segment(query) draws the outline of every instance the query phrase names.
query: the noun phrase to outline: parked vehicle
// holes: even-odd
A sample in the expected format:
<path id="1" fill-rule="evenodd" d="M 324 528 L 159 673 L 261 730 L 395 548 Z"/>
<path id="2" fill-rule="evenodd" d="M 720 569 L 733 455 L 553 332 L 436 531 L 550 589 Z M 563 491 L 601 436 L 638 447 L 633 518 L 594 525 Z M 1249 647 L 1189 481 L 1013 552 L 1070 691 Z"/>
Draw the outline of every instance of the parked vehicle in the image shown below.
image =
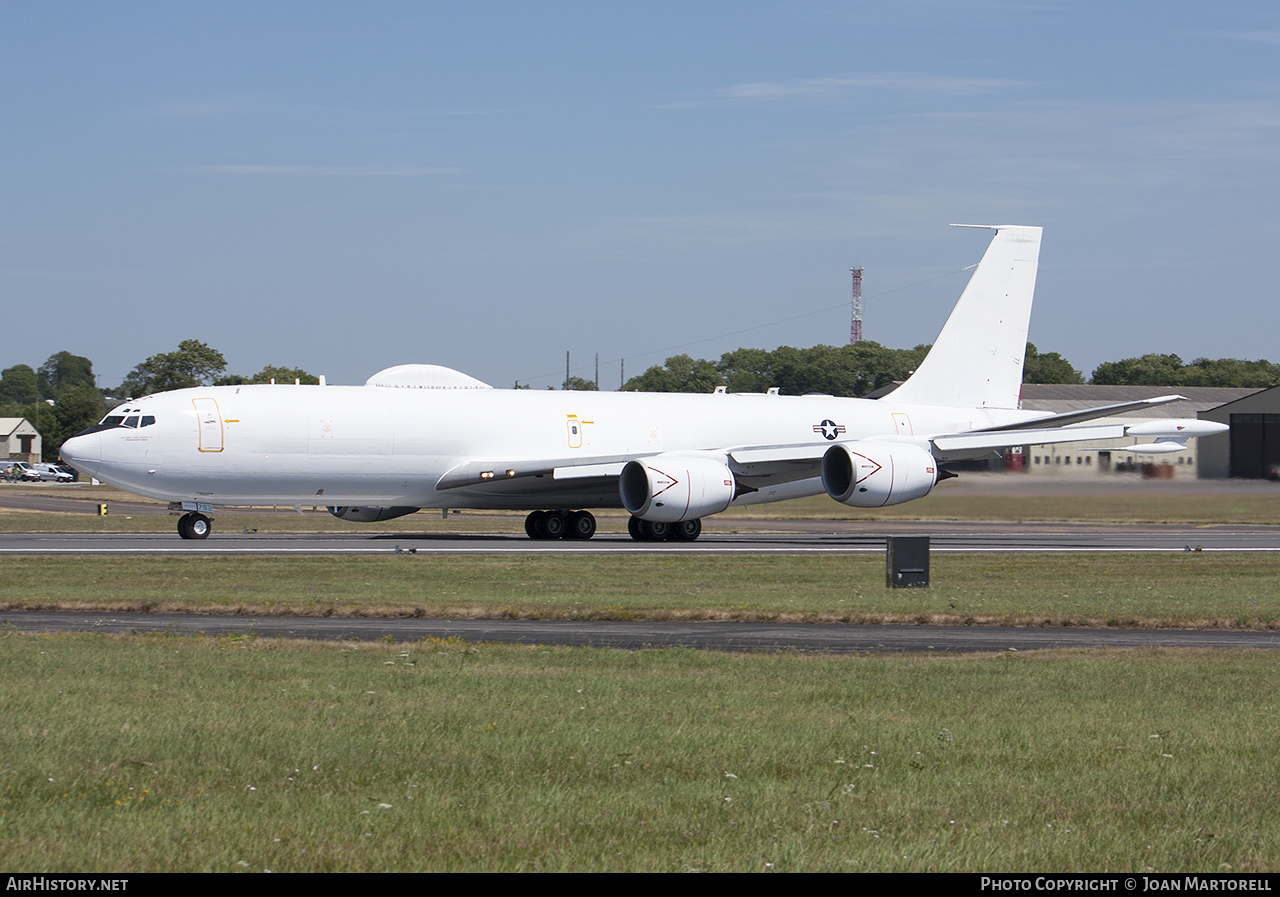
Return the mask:
<path id="1" fill-rule="evenodd" d="M 50 481 L 62 483 L 71 483 L 76 478 L 71 474 L 56 465 L 48 463 L 37 463 L 32 465 L 38 475 L 38 479 L 44 481 Z"/>
<path id="2" fill-rule="evenodd" d="M 39 472 L 30 462 L 16 461 L 11 463 L 12 469 L 12 475 L 15 480 L 31 482 L 39 481 L 41 478 Z"/>

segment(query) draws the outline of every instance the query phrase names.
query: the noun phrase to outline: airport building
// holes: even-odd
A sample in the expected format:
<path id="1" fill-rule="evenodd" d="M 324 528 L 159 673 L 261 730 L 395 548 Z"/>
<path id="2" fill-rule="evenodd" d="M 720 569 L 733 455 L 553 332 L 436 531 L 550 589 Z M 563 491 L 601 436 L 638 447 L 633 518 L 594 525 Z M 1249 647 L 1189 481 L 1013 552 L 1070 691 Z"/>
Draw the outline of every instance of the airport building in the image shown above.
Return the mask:
<path id="1" fill-rule="evenodd" d="M 1096 423 L 1138 423 L 1179 418 L 1195 418 L 1231 424 L 1230 434 L 1188 440 L 1186 451 L 1162 455 L 1136 454 L 1125 449 L 1150 439 L 1130 437 L 1094 442 L 1083 448 L 1069 443 L 1015 447 L 1005 458 L 1005 467 L 1039 476 L 1076 477 L 1135 472 L 1149 478 L 1224 478 L 1230 476 L 1266 477 L 1264 459 L 1270 457 L 1272 466 L 1280 465 L 1280 387 L 1266 390 L 1210 387 L 1172 387 L 1023 384 L 1022 408 L 1031 410 L 1062 413 L 1174 394 L 1185 396 L 1187 401 L 1141 408 L 1127 414 L 1101 419 Z"/>
<path id="2" fill-rule="evenodd" d="M 41 461 L 42 446 L 40 434 L 26 418 L 0 418 L 0 459 L 12 461 L 23 461 L 36 464 Z"/>
<path id="3" fill-rule="evenodd" d="M 1229 424 L 1229 433 L 1203 438 L 1199 453 L 1200 476 L 1208 478 L 1225 478 L 1230 477 L 1280 479 L 1280 386 L 1251 392 L 1247 395 L 1199 413 L 1200 419 Z"/>

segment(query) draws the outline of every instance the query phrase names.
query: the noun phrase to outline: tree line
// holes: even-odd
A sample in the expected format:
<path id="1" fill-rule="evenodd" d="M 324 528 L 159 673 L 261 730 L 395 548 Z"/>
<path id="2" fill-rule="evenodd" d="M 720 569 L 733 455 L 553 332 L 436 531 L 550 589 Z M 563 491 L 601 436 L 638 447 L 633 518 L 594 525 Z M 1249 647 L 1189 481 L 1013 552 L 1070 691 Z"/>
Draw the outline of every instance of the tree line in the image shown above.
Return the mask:
<path id="1" fill-rule="evenodd" d="M 740 349 L 723 354 L 718 362 L 677 355 L 625 382 L 623 390 L 674 392 L 709 392 L 722 385 L 733 392 L 760 392 L 776 385 L 782 394 L 797 395 L 816 393 L 862 398 L 911 375 L 931 347 L 923 344 L 912 349 L 890 349 L 870 340 L 854 344 L 838 346 L 821 345 L 805 349 L 782 347 L 776 350 Z M 1022 382 L 1046 384 L 1141 385 L 1145 386 L 1265 388 L 1280 385 L 1280 365 L 1264 360 L 1217 359 L 1199 358 L 1186 365 L 1178 355 L 1151 354 L 1098 365 L 1089 381 L 1057 352 L 1041 353 L 1033 343 L 1027 343 Z"/>

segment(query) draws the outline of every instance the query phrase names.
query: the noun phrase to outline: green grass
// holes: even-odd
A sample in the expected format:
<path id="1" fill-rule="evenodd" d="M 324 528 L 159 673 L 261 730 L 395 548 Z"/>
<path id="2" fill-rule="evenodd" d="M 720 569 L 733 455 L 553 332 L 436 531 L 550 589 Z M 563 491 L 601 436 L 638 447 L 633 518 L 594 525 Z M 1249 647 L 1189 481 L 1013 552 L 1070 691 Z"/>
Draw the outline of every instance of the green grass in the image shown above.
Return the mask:
<path id="1" fill-rule="evenodd" d="M 1258 871 L 1280 866 L 1280 817 L 1274 812 L 1280 755 L 1275 749 L 1280 673 L 1270 652 L 1090 651 L 971 657 L 841 657 L 474 646 L 450 641 L 400 645 L 335 645 L 173 637 L 36 636 L 0 634 L 5 723 L 0 729 L 0 864 L 11 871 L 652 871 Z"/>
<path id="2" fill-rule="evenodd" d="M 553 555 L 471 556 L 390 554 L 383 557 L 295 557 L 15 556 L 7 558 L 0 586 L 0 608 L 12 610 L 57 608 L 111 611 L 558 619 L 653 619 L 840 622 L 993 623 L 1012 625 L 1048 625 L 1280 628 L 1280 555 L 1192 553 L 1080 555 L 1045 554 L 934 555 L 928 589 L 886 589 L 883 556 Z"/>
<path id="3" fill-rule="evenodd" d="M 0 864 L 13 871 L 871 871 L 1269 871 L 1280 867 L 1277 665 L 1270 651 L 1060 651 L 973 657 L 760 655 L 489 646 L 452 641 L 331 645 L 241 638 L 42 636 L 0 632 Z M 390 554 L 370 557 L 6 557 L 0 607 L 315 614 L 773 620 L 1276 627 L 1280 614 L 1280 559 L 1271 554 L 933 555 L 931 589 L 886 590 L 883 556 L 435 556 Z M 1129 520 L 1277 523 L 1274 496 L 1110 497 L 947 496 L 938 493 L 883 517 Z M 2 511 L 0 529 L 172 531 L 173 519 Z M 823 499 L 726 514 L 715 527 L 787 527 L 787 518 L 863 517 Z M 378 531 L 520 531 L 522 515 L 422 514 L 378 527 Z M 361 530 L 323 514 L 221 514 L 220 531 Z"/>

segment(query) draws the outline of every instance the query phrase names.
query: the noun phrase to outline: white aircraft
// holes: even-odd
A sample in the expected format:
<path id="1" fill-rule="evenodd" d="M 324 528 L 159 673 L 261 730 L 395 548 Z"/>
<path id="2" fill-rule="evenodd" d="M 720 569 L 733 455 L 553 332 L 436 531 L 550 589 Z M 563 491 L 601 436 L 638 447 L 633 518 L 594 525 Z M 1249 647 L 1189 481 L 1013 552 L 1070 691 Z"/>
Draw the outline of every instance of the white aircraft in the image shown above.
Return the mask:
<path id="1" fill-rule="evenodd" d="M 391 519 L 424 508 L 527 509 L 526 530 L 532 538 L 591 538 L 597 525 L 586 508 L 622 507 L 631 513 L 630 532 L 635 540 L 697 539 L 703 518 L 735 506 L 823 493 L 850 506 L 873 508 L 924 497 L 946 473 L 939 462 L 986 457 L 1008 446 L 1110 439 L 1132 434 L 1158 440 L 1126 451 L 1170 452 L 1192 437 L 1225 431 L 1224 424 L 1178 419 L 1156 424 L 1067 426 L 1182 397 L 1168 396 L 1059 415 L 1019 410 L 1019 394 L 1041 236 L 1038 226 L 987 226 L 996 234 L 921 368 L 892 394 L 880 400 L 768 394 L 676 394 L 498 390 L 449 368 L 407 364 L 378 372 L 362 386 L 258 385 L 189 388 L 134 399 L 62 445 L 61 455 L 78 470 L 126 491 L 170 502 L 183 538 L 206 538 L 215 506 L 324 504 L 338 518 L 364 522 Z"/>

